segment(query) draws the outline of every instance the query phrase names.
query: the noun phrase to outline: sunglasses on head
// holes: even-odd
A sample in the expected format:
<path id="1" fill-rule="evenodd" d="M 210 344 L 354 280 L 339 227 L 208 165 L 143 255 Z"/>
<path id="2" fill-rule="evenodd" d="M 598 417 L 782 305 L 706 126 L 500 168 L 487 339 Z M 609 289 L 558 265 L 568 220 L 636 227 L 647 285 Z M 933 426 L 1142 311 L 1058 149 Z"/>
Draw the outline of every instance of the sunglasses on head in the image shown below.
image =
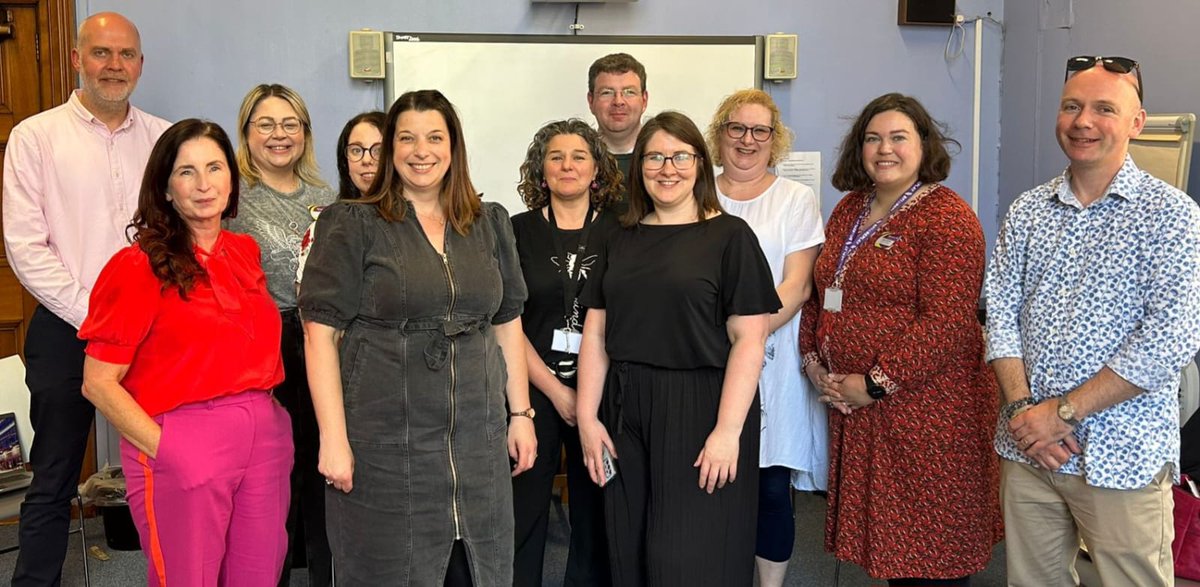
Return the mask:
<path id="1" fill-rule="evenodd" d="M 1136 88 L 1139 100 L 1143 101 L 1142 81 L 1139 62 L 1123 57 L 1111 57 L 1082 55 L 1067 59 L 1064 83 L 1073 73 L 1090 69 L 1099 63 L 1108 71 L 1121 74 L 1135 73 L 1137 81 Z"/>

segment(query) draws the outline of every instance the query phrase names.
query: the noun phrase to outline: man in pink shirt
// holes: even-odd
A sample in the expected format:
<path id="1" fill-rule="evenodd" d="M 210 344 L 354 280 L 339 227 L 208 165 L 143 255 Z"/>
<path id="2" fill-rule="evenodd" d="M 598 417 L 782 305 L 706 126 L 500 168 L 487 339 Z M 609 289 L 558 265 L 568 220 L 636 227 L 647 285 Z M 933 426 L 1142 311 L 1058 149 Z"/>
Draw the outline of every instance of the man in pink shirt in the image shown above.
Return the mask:
<path id="1" fill-rule="evenodd" d="M 152 147 L 169 123 L 132 107 L 128 101 L 140 77 L 143 61 L 138 30 L 129 20 L 116 13 L 93 14 L 81 24 L 71 58 L 83 86 L 65 104 L 29 118 L 13 128 L 7 148 L 3 173 L 3 227 L 8 260 L 21 283 L 40 302 L 29 324 L 25 345 L 28 388 L 31 393 L 31 421 L 37 440 L 30 457 L 35 476 L 21 509 L 19 534 L 20 550 L 12 581 L 14 587 L 60 585 L 71 505 L 95 409 L 81 394 L 84 342 L 77 340 L 77 330 L 86 315 L 91 287 L 110 256 L 128 243 L 124 232 L 137 206 L 142 175 Z"/>

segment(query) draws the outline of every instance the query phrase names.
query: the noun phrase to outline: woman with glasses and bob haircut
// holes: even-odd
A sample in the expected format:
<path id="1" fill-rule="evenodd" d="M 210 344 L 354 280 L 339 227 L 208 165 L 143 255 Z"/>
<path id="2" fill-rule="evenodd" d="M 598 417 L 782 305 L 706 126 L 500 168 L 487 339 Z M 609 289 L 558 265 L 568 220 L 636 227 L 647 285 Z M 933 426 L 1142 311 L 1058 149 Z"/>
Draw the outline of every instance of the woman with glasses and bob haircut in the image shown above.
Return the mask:
<path id="1" fill-rule="evenodd" d="M 403 93 L 387 113 L 379 174 L 366 198 L 338 201 L 322 212 L 300 294 L 313 399 L 321 431 L 319 468 L 327 481 L 327 516 L 338 585 L 472 585 L 480 587 L 512 585 L 513 567 L 513 507 L 510 477 L 530 469 L 536 456 L 536 439 L 528 395 L 524 338 L 520 317 L 526 292 L 508 213 L 501 205 L 483 201 L 471 183 L 461 123 L 451 103 L 436 89 Z"/>
<path id="2" fill-rule="evenodd" d="M 99 275 L 79 337 L 87 342 L 83 393 L 121 433 L 121 459 L 128 486 L 127 498 L 147 560 L 147 585 L 275 587 L 287 547 L 285 527 L 289 498 L 287 475 L 292 466 L 293 448 L 288 414 L 273 400 L 271 391 L 284 377 L 278 345 L 281 324 L 259 261 L 259 249 L 251 237 L 222 230 L 221 219 L 235 216 L 239 209 L 239 179 L 232 146 L 224 131 L 214 123 L 189 118 L 170 127 L 160 138 L 149 157 L 133 222 L 133 244 L 117 253 Z"/>
<path id="3" fill-rule="evenodd" d="M 337 200 L 361 198 L 368 192 L 372 183 L 377 176 L 380 155 L 382 151 L 382 134 L 385 123 L 385 114 L 377 110 L 356 115 L 346 123 L 338 139 L 336 146 L 336 160 L 338 172 L 338 185 Z M 302 236 L 296 276 L 297 285 L 302 281 L 303 272 L 311 246 L 316 220 L 324 206 L 311 206 L 310 210 L 313 220 Z"/>
<path id="4" fill-rule="evenodd" d="M 691 120 L 677 112 L 663 112 L 645 123 L 635 144 L 630 208 L 622 220 L 625 227 L 608 238 L 579 302 L 588 307 L 580 356 L 578 422 L 585 463 L 593 480 L 603 485 L 613 584 L 621 585 L 700 585 L 749 586 L 753 583 L 759 443 L 759 406 L 756 393 L 771 313 L 781 309 L 769 268 L 752 230 L 742 219 L 722 213 L 705 139 Z"/>
<path id="5" fill-rule="evenodd" d="M 303 100 L 293 89 L 277 84 L 260 84 L 247 92 L 238 114 L 239 140 L 237 162 L 242 179 L 242 205 L 239 216 L 226 222 L 227 229 L 253 236 L 262 250 L 262 263 L 270 291 L 283 320 L 281 343 L 286 378 L 276 391 L 276 396 L 292 416 L 296 451 L 292 482 L 292 509 L 288 519 L 289 555 L 284 564 L 281 586 L 287 584 L 293 564 L 306 561 L 310 585 L 322 587 L 330 585 L 330 555 L 323 516 L 324 482 L 316 467 L 318 445 L 317 428 L 306 378 L 303 351 L 303 334 L 296 308 L 296 281 L 303 233 L 313 219 L 311 208 L 327 205 L 333 200 L 333 192 L 318 176 L 310 117 Z"/>
<path id="6" fill-rule="evenodd" d="M 774 286 L 784 308 L 770 317 L 770 329 L 759 386 L 762 408 L 756 561 L 759 584 L 763 587 L 781 587 L 794 544 L 795 528 L 790 488 L 805 491 L 825 491 L 827 484 L 827 411 L 817 400 L 818 394 L 801 372 L 798 342 L 800 309 L 812 292 L 812 268 L 824 236 L 820 204 L 812 189 L 769 171 L 788 152 L 793 134 L 783 123 L 778 109 L 769 94 L 755 88 L 734 92 L 720 104 L 708 128 L 707 138 L 716 164 L 724 170 L 715 180 L 720 203 L 727 212 L 746 221 L 753 229 L 770 265 Z"/>
<path id="7" fill-rule="evenodd" d="M 970 575 L 986 568 L 994 546 L 1003 536 L 998 501 L 998 458 L 991 445 L 997 418 L 998 388 L 990 368 L 983 362 L 983 332 L 976 313 L 984 272 L 985 240 L 976 214 L 954 191 L 940 184 L 949 174 L 951 158 L 945 145 L 956 144 L 915 98 L 890 92 L 867 103 L 844 138 L 832 181 L 835 188 L 849 191 L 830 215 L 823 249 L 814 268 L 816 291 L 803 309 L 800 342 L 805 372 L 830 409 L 830 465 L 825 547 L 838 558 L 861 565 L 869 575 L 895 585 L 968 585 Z"/>

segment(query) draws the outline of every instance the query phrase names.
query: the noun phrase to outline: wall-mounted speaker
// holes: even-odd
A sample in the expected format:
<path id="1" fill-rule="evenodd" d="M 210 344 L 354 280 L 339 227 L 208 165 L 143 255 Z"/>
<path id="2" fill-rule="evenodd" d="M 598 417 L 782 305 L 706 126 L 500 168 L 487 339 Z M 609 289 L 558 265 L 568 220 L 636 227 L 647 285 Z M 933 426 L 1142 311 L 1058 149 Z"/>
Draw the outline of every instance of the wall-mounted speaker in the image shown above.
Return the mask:
<path id="1" fill-rule="evenodd" d="M 898 25 L 917 25 L 950 26 L 955 24 L 956 7 L 955 0 L 899 0 Z"/>
<path id="2" fill-rule="evenodd" d="M 349 59 L 350 77 L 354 79 L 385 79 L 385 37 L 383 31 L 360 30 L 362 31 L 349 31 Z"/>
<path id="3" fill-rule="evenodd" d="M 798 34 L 789 34 L 778 33 L 765 35 L 765 53 L 763 79 L 770 80 L 796 79 L 797 72 Z"/>

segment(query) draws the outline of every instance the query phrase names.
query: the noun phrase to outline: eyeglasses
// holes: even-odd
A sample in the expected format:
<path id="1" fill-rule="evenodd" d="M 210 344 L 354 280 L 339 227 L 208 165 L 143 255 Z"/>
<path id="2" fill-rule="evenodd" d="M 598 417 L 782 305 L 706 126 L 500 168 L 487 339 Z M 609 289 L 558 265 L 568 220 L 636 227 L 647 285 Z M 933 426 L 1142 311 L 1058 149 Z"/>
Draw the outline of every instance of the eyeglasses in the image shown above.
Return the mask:
<path id="1" fill-rule="evenodd" d="M 749 131 L 754 141 L 759 142 L 764 142 L 770 139 L 774 133 L 774 128 L 761 125 L 750 127 L 737 122 L 727 122 L 723 124 L 727 137 L 736 140 L 741 140 Z"/>
<path id="2" fill-rule="evenodd" d="M 595 96 L 603 101 L 610 101 L 614 99 L 618 93 L 617 90 L 610 88 L 605 88 L 596 92 Z M 623 99 L 630 100 L 639 97 L 643 93 L 639 90 L 634 88 L 623 88 L 619 92 Z"/>
<path id="3" fill-rule="evenodd" d="M 285 134 L 290 135 L 294 135 L 300 132 L 304 127 L 304 123 L 296 118 L 286 118 L 280 122 L 267 117 L 261 117 L 257 119 L 250 121 L 250 125 L 263 135 L 271 135 L 275 130 L 277 126 L 281 126 Z"/>
<path id="4" fill-rule="evenodd" d="M 376 143 L 368 148 L 356 143 L 347 146 L 345 150 L 345 154 L 348 160 L 352 162 L 357 162 L 362 160 L 365 155 L 369 153 L 372 159 L 379 162 L 382 149 L 382 143 Z"/>
<path id="5" fill-rule="evenodd" d="M 1092 68 L 1099 62 L 1107 71 L 1120 74 L 1135 73 L 1137 81 L 1136 88 L 1139 101 L 1143 100 L 1142 80 L 1139 63 L 1129 58 L 1121 57 L 1085 56 L 1070 57 L 1067 61 L 1064 82 L 1074 73 Z"/>
<path id="6" fill-rule="evenodd" d="M 667 156 L 661 153 L 651 153 L 643 156 L 643 168 L 649 170 L 658 170 L 664 168 L 667 161 L 671 161 L 676 170 L 682 171 L 692 168 L 699 157 L 697 154 L 686 152 L 678 152 L 671 156 Z"/>

